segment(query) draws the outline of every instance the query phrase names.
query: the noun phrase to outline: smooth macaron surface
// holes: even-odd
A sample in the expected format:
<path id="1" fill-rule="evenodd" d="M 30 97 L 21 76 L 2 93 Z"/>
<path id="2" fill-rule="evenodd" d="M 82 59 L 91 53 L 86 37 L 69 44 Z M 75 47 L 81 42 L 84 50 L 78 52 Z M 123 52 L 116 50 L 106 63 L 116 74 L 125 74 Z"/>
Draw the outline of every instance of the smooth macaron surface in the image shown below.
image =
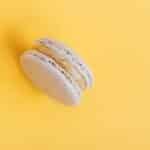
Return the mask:
<path id="1" fill-rule="evenodd" d="M 30 51 L 25 52 L 21 57 L 20 59 L 22 67 L 25 73 L 33 83 L 47 94 L 48 96 L 53 97 L 61 102 L 65 104 L 71 105 L 75 105 L 79 104 L 81 93 L 80 89 L 79 88 L 75 83 L 71 83 L 64 75 L 56 66 L 55 62 L 50 58 L 43 54 L 34 50 L 30 50 Z"/>

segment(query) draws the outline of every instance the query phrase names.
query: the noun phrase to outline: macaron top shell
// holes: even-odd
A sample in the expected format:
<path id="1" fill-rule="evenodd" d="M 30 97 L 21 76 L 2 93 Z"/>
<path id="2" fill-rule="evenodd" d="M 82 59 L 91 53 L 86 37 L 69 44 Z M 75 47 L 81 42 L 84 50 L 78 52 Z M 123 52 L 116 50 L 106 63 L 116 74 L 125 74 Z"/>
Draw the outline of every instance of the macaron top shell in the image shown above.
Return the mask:
<path id="1" fill-rule="evenodd" d="M 32 82 L 45 92 L 49 95 L 47 96 L 53 97 L 63 103 L 69 105 L 75 105 L 79 104 L 80 101 L 81 91 L 79 87 L 77 85 L 73 80 L 69 79 L 63 74 L 64 72 L 55 62 L 55 61 L 39 52 L 32 50 L 25 52 L 21 57 L 20 62 L 21 60 L 21 64 L 25 73 L 29 78 Z"/>
<path id="2" fill-rule="evenodd" d="M 75 53 L 72 49 L 68 47 L 63 44 L 51 39 L 43 38 L 44 39 L 37 40 L 35 44 L 35 47 L 39 49 L 43 46 L 44 47 L 49 48 L 46 51 L 47 54 L 55 53 L 56 56 L 59 57 L 60 61 L 61 59 L 63 60 L 67 63 L 65 64 L 72 66 L 72 68 L 76 68 L 77 71 L 81 74 L 83 78 L 86 83 L 85 89 L 87 87 L 91 87 L 93 83 L 93 77 L 92 73 L 85 63 L 81 60 L 79 56 L 78 57 L 76 53 L 75 55 Z"/>

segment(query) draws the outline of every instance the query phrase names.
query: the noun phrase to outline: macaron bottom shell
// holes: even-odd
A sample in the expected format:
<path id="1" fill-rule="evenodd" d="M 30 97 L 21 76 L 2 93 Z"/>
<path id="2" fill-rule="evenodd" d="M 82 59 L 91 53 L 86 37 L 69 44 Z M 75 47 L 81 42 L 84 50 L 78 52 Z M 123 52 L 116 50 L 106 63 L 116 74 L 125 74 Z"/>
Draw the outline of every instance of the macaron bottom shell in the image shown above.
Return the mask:
<path id="1" fill-rule="evenodd" d="M 49 97 L 54 99 L 64 104 L 69 105 L 77 105 L 80 103 L 80 99 L 81 93 L 78 88 L 74 86 L 68 81 L 70 80 L 66 79 L 64 75 L 54 66 L 53 65 L 54 61 L 49 58 L 48 56 L 44 55 L 41 53 L 34 50 L 31 50 L 26 52 L 21 56 L 20 60 L 22 67 L 25 73 L 32 82 L 49 96 Z"/>

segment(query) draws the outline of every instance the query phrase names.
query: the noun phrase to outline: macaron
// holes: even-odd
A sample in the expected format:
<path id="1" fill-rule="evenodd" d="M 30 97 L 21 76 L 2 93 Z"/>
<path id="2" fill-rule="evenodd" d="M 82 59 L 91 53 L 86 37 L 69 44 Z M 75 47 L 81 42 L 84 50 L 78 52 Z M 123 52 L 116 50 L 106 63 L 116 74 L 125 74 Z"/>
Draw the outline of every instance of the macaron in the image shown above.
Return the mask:
<path id="1" fill-rule="evenodd" d="M 70 48 L 61 43 L 51 39 L 44 38 L 36 41 L 32 49 L 30 49 L 26 51 L 22 54 L 20 58 L 20 62 L 24 72 L 33 83 L 39 88 L 46 93 L 49 97 L 53 97 L 54 99 L 58 100 L 62 103 L 68 105 L 76 105 L 80 104 L 81 95 L 85 89 L 92 87 L 93 81 L 93 75 L 89 68 L 88 67 L 78 55 Z"/>

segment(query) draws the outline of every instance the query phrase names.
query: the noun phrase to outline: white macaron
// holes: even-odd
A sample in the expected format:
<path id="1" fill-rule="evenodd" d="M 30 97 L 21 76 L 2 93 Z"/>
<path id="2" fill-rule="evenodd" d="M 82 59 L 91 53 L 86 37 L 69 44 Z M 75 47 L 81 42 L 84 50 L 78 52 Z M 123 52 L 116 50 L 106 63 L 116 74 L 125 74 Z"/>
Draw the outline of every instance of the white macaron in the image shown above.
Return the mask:
<path id="1" fill-rule="evenodd" d="M 63 103 L 69 105 L 78 105 L 80 102 L 80 98 L 83 91 L 87 88 L 92 86 L 93 82 L 93 76 L 90 70 L 89 69 L 81 59 L 71 49 L 58 42 L 54 40 L 46 39 L 39 39 L 41 40 L 37 40 L 34 46 L 31 50 L 26 51 L 21 55 L 20 60 L 23 69 L 25 73 L 33 83 L 47 94 L 48 96 L 53 97 Z"/>

